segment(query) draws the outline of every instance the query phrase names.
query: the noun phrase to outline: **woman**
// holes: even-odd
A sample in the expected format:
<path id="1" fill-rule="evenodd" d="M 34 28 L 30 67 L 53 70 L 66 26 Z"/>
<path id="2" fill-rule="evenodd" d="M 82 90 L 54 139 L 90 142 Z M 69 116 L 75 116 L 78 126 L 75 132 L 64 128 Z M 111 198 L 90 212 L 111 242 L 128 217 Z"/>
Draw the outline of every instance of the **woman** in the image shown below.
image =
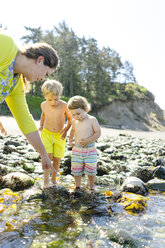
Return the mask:
<path id="1" fill-rule="evenodd" d="M 36 43 L 29 46 L 24 49 L 19 50 L 11 37 L 4 30 L 0 29 L 0 104 L 5 100 L 10 110 L 15 118 L 20 129 L 27 139 L 36 150 L 40 153 L 42 161 L 42 169 L 51 169 L 51 162 L 49 159 L 43 144 L 32 116 L 29 111 L 26 101 L 25 97 L 26 79 L 30 82 L 38 81 L 38 80 L 42 81 L 47 76 L 53 73 L 58 66 L 59 62 L 58 56 L 56 52 L 52 47 L 45 43 Z M 5 136 L 7 133 L 1 122 L 0 122 L 0 130 Z"/>

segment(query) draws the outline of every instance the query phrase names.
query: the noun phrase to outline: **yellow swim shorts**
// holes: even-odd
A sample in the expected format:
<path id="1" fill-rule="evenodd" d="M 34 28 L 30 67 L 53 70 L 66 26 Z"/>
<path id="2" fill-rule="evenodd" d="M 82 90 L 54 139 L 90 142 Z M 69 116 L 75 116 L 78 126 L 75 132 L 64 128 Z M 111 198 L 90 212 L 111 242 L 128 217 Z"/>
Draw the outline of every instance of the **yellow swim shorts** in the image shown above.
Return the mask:
<path id="1" fill-rule="evenodd" d="M 44 128 L 43 129 L 41 132 L 41 138 L 47 152 L 48 153 L 53 154 L 53 157 L 62 158 L 64 157 L 65 153 L 65 147 L 66 139 L 61 139 L 61 134 L 59 133 L 54 133 Z"/>

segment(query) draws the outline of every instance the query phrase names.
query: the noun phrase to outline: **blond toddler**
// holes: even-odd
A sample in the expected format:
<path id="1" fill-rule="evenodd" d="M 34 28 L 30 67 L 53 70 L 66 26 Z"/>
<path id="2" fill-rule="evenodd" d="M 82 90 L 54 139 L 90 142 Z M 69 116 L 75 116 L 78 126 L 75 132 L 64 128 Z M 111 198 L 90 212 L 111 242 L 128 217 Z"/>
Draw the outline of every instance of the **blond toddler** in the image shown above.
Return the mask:
<path id="1" fill-rule="evenodd" d="M 42 90 L 45 100 L 41 105 L 41 109 L 42 111 L 39 130 L 41 131 L 41 138 L 50 159 L 53 160 L 53 165 L 54 171 L 52 171 L 51 181 L 56 185 L 56 179 L 60 164 L 61 158 L 63 158 L 65 153 L 65 139 L 72 122 L 72 117 L 68 109 L 66 102 L 60 99 L 62 95 L 63 88 L 61 83 L 55 80 L 48 80 L 42 85 Z M 48 187 L 50 183 L 49 174 L 50 174 L 47 169 L 44 173 L 44 187 Z M 65 120 L 67 117 L 67 123 L 65 127 Z"/>

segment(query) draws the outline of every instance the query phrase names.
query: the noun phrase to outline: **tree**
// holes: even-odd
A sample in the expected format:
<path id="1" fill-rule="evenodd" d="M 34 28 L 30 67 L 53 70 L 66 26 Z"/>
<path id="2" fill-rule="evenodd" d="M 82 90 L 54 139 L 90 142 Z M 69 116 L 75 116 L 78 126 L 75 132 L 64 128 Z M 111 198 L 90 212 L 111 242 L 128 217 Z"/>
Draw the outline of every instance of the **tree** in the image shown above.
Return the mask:
<path id="1" fill-rule="evenodd" d="M 65 22 L 64 21 L 58 26 L 60 27 L 54 27 L 56 35 L 55 46 L 60 58 L 60 67 L 57 73 L 58 73 L 58 77 L 61 83 L 63 84 L 64 88 L 64 95 L 68 96 L 72 96 L 76 94 L 81 94 L 81 84 L 79 74 L 79 63 L 78 54 L 79 44 L 78 39 L 74 32 L 68 28 Z"/>
<path id="2" fill-rule="evenodd" d="M 133 72 L 134 70 L 133 66 L 129 61 L 125 61 L 123 67 L 123 72 L 122 74 L 124 78 L 124 82 L 127 83 L 131 83 L 129 82 L 135 83 L 136 81 L 136 79 Z"/>
<path id="3" fill-rule="evenodd" d="M 25 28 L 27 32 L 31 32 L 30 34 L 22 37 L 21 39 L 25 41 L 25 43 L 33 42 L 31 43 L 33 43 L 42 41 L 43 37 L 43 30 L 42 32 L 41 27 L 35 28 L 33 28 L 25 26 L 23 27 Z"/>
<path id="4" fill-rule="evenodd" d="M 133 65 L 127 61 L 123 65 L 119 54 L 115 50 L 108 47 L 98 48 L 97 41 L 93 38 L 85 39 L 85 37 L 80 38 L 75 34 L 73 30 L 68 27 L 64 20 L 62 23 L 59 23 L 58 27 L 54 26 L 53 30 L 46 30 L 44 33 L 41 27 L 35 28 L 25 27 L 26 31 L 31 33 L 22 37 L 26 43 L 31 42 L 46 42 L 52 46 L 58 53 L 60 60 L 60 66 L 57 71 L 53 73 L 50 77 L 59 81 L 63 84 L 64 90 L 63 92 L 64 96 L 71 97 L 74 95 L 81 95 L 87 98 L 92 104 L 93 110 L 96 112 L 103 105 L 109 102 L 112 95 L 119 96 L 121 91 L 124 91 L 125 87 L 121 83 L 126 82 L 124 83 L 136 82 L 136 79 L 133 73 Z M 41 84 L 36 84 L 32 89 L 34 95 L 41 95 Z"/>

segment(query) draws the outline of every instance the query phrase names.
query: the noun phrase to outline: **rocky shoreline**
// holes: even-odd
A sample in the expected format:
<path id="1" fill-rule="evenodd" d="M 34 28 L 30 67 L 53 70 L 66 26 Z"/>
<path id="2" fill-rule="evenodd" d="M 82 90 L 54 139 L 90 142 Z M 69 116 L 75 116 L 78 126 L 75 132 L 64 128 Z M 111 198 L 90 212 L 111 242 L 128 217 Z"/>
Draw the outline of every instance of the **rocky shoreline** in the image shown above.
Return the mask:
<path id="1" fill-rule="evenodd" d="M 96 143 L 98 154 L 96 185 L 99 185 L 107 187 L 117 187 L 122 192 L 129 192 L 139 194 L 146 196 L 150 190 L 165 191 L 165 146 L 164 139 L 147 139 L 136 137 L 126 134 L 120 134 L 117 136 L 105 136 L 101 138 Z M 0 136 L 0 184 L 1 189 L 6 187 L 15 191 L 24 190 L 34 185 L 36 177 L 41 177 L 41 183 L 42 185 L 43 173 L 40 161 L 40 156 L 32 147 L 22 135 L 9 135 L 5 137 Z M 73 183 L 73 178 L 71 174 L 71 148 L 67 143 L 65 156 L 62 160 L 60 168 L 60 176 L 65 177 Z"/>
<path id="2" fill-rule="evenodd" d="M 45 204 L 47 209 L 49 205 L 49 212 L 58 216 L 58 225 L 71 227 L 77 220 L 80 215 L 84 222 L 91 221 L 94 217 L 101 218 L 113 218 L 119 214 L 119 208 L 124 217 L 126 213 L 136 214 L 143 213 L 145 218 L 145 212 L 147 208 L 150 197 L 154 194 L 160 195 L 165 193 L 165 141 L 163 137 L 154 139 L 134 136 L 129 134 L 119 133 L 118 135 L 110 136 L 103 135 L 96 143 L 98 154 L 98 172 L 96 178 L 96 193 L 91 195 L 88 190 L 87 179 L 84 175 L 82 179 L 82 189 L 78 192 L 74 190 L 74 177 L 70 174 L 71 166 L 71 148 L 67 143 L 65 156 L 61 163 L 58 178 L 59 184 L 42 190 L 43 180 L 43 172 L 41 167 L 40 156 L 27 141 L 23 135 L 16 135 L 0 136 L 0 196 L 1 201 L 0 208 L 0 213 L 3 214 L 3 222 L 1 225 L 1 234 L 0 243 L 3 242 L 3 247 L 7 246 L 10 241 L 10 236 L 6 236 L 6 229 L 9 235 L 18 235 L 15 230 L 20 229 L 20 240 L 22 236 L 22 230 L 28 230 L 35 215 L 34 214 L 38 207 L 38 201 L 40 201 L 41 206 Z M 103 242 L 114 242 L 122 245 L 126 244 L 131 247 L 140 247 L 143 242 L 138 246 L 135 238 L 133 237 L 120 226 L 120 228 L 106 229 L 107 239 Z M 98 247 L 110 247 L 102 244 L 101 235 L 98 239 L 100 244 Z M 11 217 L 11 210 L 14 214 L 9 224 L 8 220 L 8 212 Z M 24 223 L 23 213 L 26 213 L 27 223 Z M 79 224 L 76 229 L 72 229 L 72 233 L 76 230 L 80 230 Z M 15 222 L 16 215 L 21 220 Z M 50 232 L 49 242 L 51 246 L 51 234 Z M 55 226 L 56 216 L 53 220 Z M 60 242 L 64 242 L 64 236 Z M 40 215 L 36 221 L 40 220 Z M 28 242 L 25 237 L 24 242 Z M 71 245 L 70 247 L 80 247 Z M 17 243 L 19 239 L 15 238 Z M 43 225 L 41 220 L 41 227 Z M 18 247 L 16 245 L 11 247 Z M 31 214 L 31 208 L 33 209 Z"/>

